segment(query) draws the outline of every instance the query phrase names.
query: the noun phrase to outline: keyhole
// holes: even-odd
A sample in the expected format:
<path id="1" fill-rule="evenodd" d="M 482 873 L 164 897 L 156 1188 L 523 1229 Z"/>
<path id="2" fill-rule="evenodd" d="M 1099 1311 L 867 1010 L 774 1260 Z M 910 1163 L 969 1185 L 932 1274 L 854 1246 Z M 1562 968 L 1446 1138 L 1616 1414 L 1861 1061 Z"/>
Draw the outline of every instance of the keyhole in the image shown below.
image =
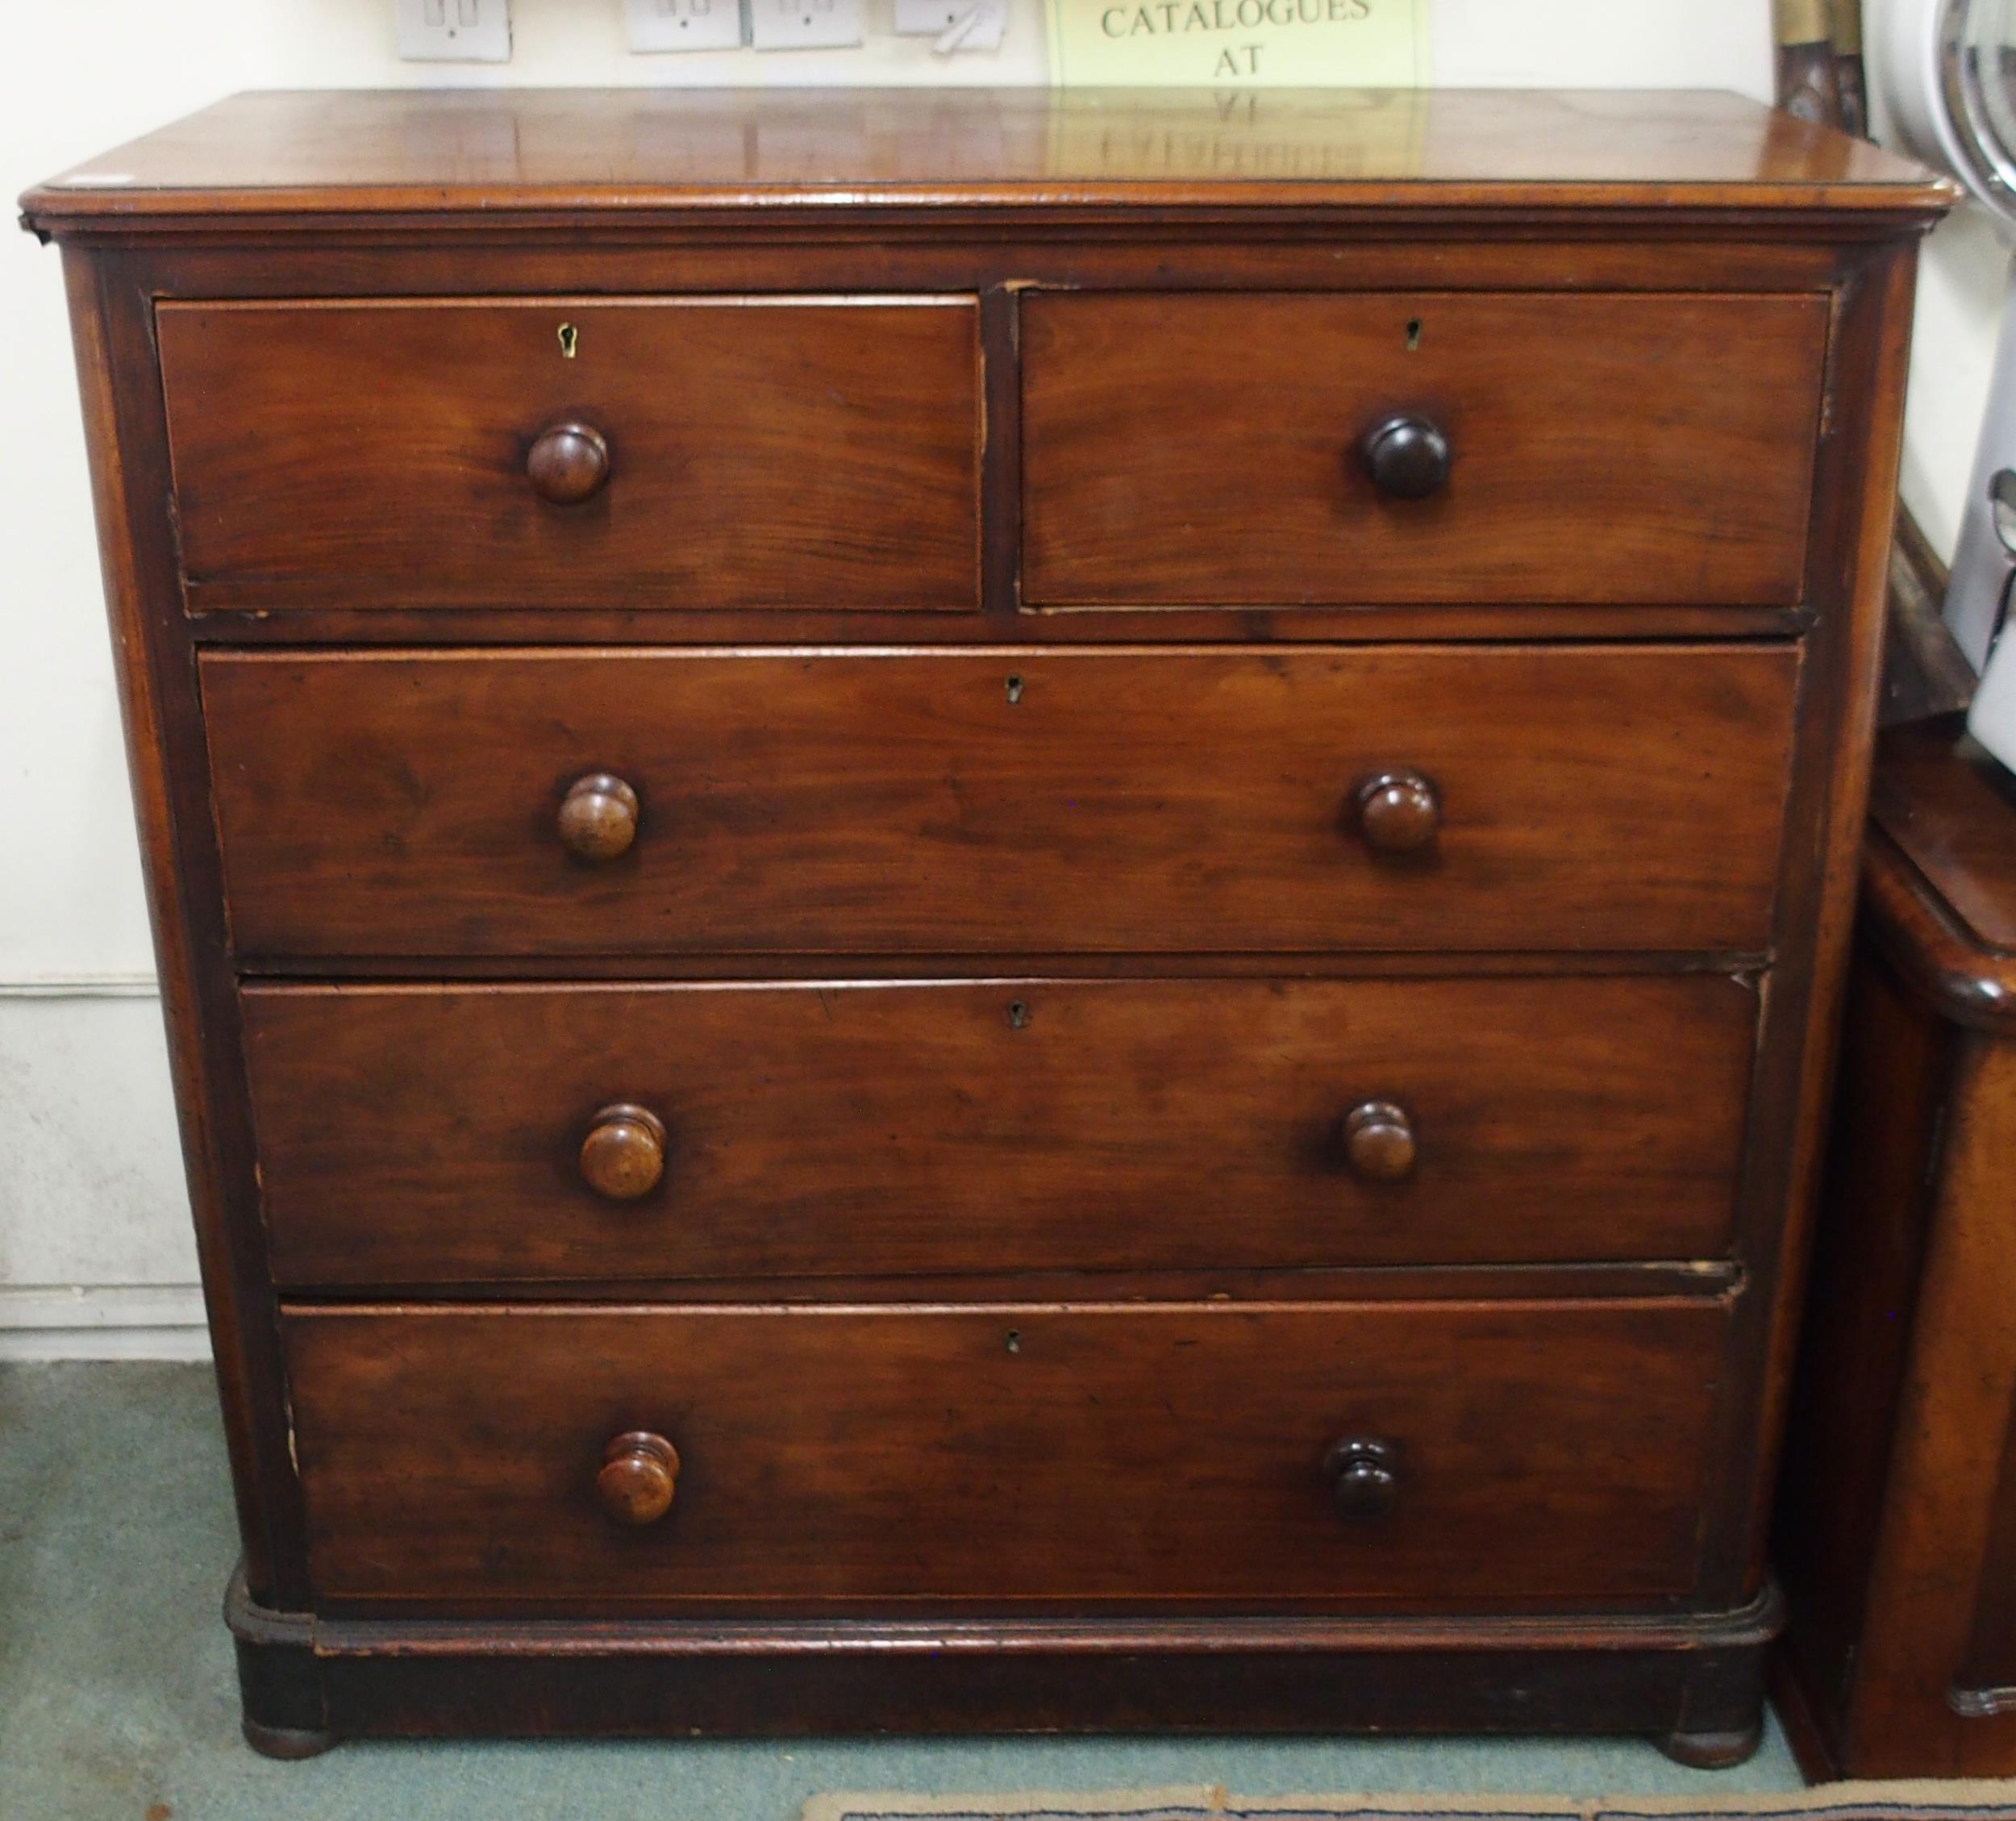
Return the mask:
<path id="1" fill-rule="evenodd" d="M 576 325 L 572 323 L 564 323 L 558 326 L 557 338 L 563 357 L 570 360 L 577 356 L 579 332 Z"/>
<path id="2" fill-rule="evenodd" d="M 1030 1022 L 1030 1008 L 1027 1002 L 1018 1000 L 1010 1002 L 1007 1008 L 1007 1020 L 1012 1029 L 1019 1030 L 1026 1028 Z"/>
<path id="3" fill-rule="evenodd" d="M 1423 328 L 1422 319 L 1414 319 L 1409 321 L 1406 327 L 1406 344 L 1407 351 L 1410 352 L 1418 352 L 1420 347 Z"/>
<path id="4" fill-rule="evenodd" d="M 1005 1350 L 1010 1354 L 1017 1354 L 1020 1351 L 1022 1338 L 1019 1331 L 1011 1329 L 1006 1332 L 1005 1338 Z"/>
<path id="5" fill-rule="evenodd" d="M 1006 694 L 1007 702 L 1011 705 L 1018 703 L 1022 698 L 1023 689 L 1023 680 L 1020 675 L 1010 675 L 1006 681 Z"/>

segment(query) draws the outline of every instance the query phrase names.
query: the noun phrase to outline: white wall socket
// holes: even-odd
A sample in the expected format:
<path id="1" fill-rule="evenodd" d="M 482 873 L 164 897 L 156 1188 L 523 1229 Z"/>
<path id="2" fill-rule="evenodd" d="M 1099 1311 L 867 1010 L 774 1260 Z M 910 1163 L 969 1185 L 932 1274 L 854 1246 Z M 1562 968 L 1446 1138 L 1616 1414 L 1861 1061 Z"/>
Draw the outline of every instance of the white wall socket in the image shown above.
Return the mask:
<path id="1" fill-rule="evenodd" d="M 749 0 L 752 43 L 758 52 L 797 48 L 852 47 L 863 43 L 862 0 Z"/>
<path id="2" fill-rule="evenodd" d="M 1007 0 L 894 0 L 894 29 L 898 35 L 931 36 L 940 41 L 934 48 L 948 54 L 955 50 L 989 51 L 998 48 L 1005 34 Z"/>
<path id="3" fill-rule="evenodd" d="M 939 36 L 957 23 L 972 6 L 973 0 L 894 0 L 894 31 L 898 35 Z"/>
<path id="4" fill-rule="evenodd" d="M 630 50 L 637 53 L 688 52 L 739 48 L 746 40 L 742 0 L 624 0 Z"/>
<path id="5" fill-rule="evenodd" d="M 398 54 L 405 60 L 458 60 L 508 62 L 511 55 L 508 0 L 394 0 Z"/>

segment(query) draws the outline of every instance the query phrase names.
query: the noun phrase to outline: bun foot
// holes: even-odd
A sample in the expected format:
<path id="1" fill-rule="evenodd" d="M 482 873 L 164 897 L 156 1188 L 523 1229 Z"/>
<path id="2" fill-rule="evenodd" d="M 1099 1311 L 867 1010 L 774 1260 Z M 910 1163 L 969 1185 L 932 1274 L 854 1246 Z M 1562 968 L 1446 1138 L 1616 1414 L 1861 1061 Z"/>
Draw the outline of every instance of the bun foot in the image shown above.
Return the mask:
<path id="1" fill-rule="evenodd" d="M 1656 1736 L 1654 1742 L 1666 1757 L 1689 1768 L 1706 1770 L 1727 1769 L 1749 1760 L 1760 1748 L 1763 1736 L 1762 1719 L 1744 1728 L 1723 1731 L 1677 1731 Z"/>
<path id="2" fill-rule="evenodd" d="M 248 1717 L 242 1721 L 243 1736 L 253 1750 L 264 1757 L 283 1761 L 300 1761 L 322 1755 L 339 1743 L 339 1736 L 332 1731 L 264 1725 Z"/>

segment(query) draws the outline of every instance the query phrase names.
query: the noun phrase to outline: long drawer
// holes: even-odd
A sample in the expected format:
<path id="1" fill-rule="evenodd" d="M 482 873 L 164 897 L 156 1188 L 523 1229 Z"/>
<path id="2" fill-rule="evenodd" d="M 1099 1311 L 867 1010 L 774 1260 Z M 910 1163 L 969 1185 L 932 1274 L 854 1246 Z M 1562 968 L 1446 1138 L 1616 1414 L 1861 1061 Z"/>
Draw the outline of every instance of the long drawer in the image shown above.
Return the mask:
<path id="1" fill-rule="evenodd" d="M 280 1281 L 300 1286 L 1410 1264 L 1714 1257 L 1728 1247 L 1757 1002 L 1752 990 L 1722 975 L 1672 977 L 1392 981 L 1127 980 L 660 986 L 254 987 L 243 998 L 267 1232 Z"/>
<path id="2" fill-rule="evenodd" d="M 319 1599 L 495 1607 L 789 1606 L 851 1602 L 1177 1601 L 1435 1606 L 1669 1598 L 1688 1592 L 1727 1316 L 1721 1303 L 1708 1302 L 923 1309 L 291 1308 L 283 1324 L 313 1580 Z"/>
<path id="3" fill-rule="evenodd" d="M 1023 304 L 1024 595 L 1037 604 L 1491 602 L 1793 604 L 1801 598 L 1830 307 L 1822 296 L 1144 294 L 1034 295 Z"/>
<path id="4" fill-rule="evenodd" d="M 927 298 L 519 299 L 161 304 L 156 319 L 182 553 L 191 607 L 881 608 L 971 609 L 977 602 L 980 393 L 977 305 L 969 296 Z"/>
<path id="5" fill-rule="evenodd" d="M 1078 651 L 210 653 L 201 675 L 234 939 L 241 961 L 281 956 L 1140 952 L 1510 949 L 1759 952 L 1768 945 L 1792 745 L 1798 656 L 1790 647 L 1514 647 Z"/>

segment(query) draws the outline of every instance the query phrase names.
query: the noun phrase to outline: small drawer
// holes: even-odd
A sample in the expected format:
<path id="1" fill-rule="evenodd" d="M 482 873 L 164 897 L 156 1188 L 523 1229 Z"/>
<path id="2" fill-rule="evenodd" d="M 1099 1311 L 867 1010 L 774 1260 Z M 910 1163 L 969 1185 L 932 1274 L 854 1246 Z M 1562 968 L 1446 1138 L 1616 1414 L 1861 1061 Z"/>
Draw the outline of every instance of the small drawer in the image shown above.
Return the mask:
<path id="1" fill-rule="evenodd" d="M 870 1599 L 930 1606 L 1061 1600 L 1431 1607 L 1675 1598 L 1688 1593 L 1727 1317 L 1721 1302 L 1702 1302 L 934 1308 L 291 1307 L 283 1323 L 313 1584 L 321 1601 L 425 1602 L 442 1608 L 804 1608 Z"/>
<path id="2" fill-rule="evenodd" d="M 520 299 L 279 304 L 163 303 L 156 317 L 188 602 L 191 608 L 973 608 L 977 598 L 979 385 L 977 306 L 969 297 L 912 299 Z"/>
<path id="3" fill-rule="evenodd" d="M 277 1277 L 294 1287 L 1105 1270 L 1703 1258 L 1727 1249 L 1755 1025 L 1755 993 L 1727 977 L 1396 981 L 1036 980 L 895 985 L 251 987 L 242 1001 L 267 1230 Z"/>
<path id="4" fill-rule="evenodd" d="M 1829 311 L 1821 296 L 1078 294 L 1029 296 L 1022 307 L 1024 598 L 1032 605 L 1526 603 L 1793 606 L 1801 599 Z"/>
<path id="5" fill-rule="evenodd" d="M 1798 654 L 1789 646 L 902 652 L 670 652 L 206 654 L 201 674 L 234 938 L 239 956 L 1153 952 L 1491 949 L 1762 952 L 1768 944 L 1792 744 Z"/>

